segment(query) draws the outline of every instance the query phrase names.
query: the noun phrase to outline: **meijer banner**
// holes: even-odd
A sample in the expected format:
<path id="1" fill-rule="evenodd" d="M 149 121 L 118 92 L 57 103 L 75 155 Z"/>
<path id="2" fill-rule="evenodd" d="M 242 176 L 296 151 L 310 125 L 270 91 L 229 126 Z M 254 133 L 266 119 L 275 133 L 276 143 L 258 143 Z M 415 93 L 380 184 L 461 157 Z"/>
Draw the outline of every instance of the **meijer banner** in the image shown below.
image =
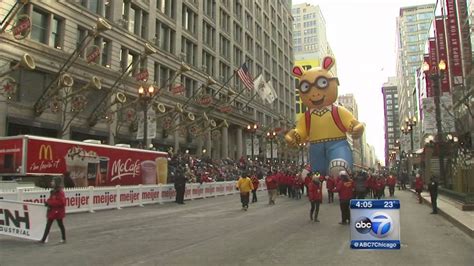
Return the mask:
<path id="1" fill-rule="evenodd" d="M 42 204 L 24 202 L 0 200 L 0 234 L 34 240 L 41 240 L 47 221 L 46 215 L 48 209 Z"/>

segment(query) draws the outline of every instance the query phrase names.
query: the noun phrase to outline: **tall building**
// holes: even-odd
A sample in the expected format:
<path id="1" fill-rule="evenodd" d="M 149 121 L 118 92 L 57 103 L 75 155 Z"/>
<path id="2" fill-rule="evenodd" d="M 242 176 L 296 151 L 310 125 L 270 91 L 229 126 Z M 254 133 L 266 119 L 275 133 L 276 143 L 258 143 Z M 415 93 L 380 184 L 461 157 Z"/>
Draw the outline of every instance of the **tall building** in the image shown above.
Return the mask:
<path id="1" fill-rule="evenodd" d="M 434 16 L 434 4 L 420 5 L 401 8 L 399 16 L 397 19 L 397 39 L 398 43 L 397 52 L 397 69 L 399 104 L 399 123 L 401 124 L 407 117 L 415 117 L 420 121 L 418 106 L 418 100 L 415 89 L 416 83 L 415 79 L 417 71 L 421 66 L 423 62 L 424 48 L 429 36 L 429 31 L 431 22 Z M 422 128 L 418 126 L 413 130 L 414 148 L 415 150 L 419 148 L 421 143 L 420 133 Z M 402 150 L 410 151 L 410 137 L 401 139 Z"/>
<path id="2" fill-rule="evenodd" d="M 361 152 L 362 152 L 362 138 L 354 140 L 351 135 L 348 134 L 347 139 L 352 150 L 353 155 L 353 159 L 355 166 L 359 166 L 359 167 L 363 166 L 363 156 Z M 351 112 L 358 121 L 358 106 L 355 98 L 353 94 L 346 94 L 344 95 L 339 95 L 338 100 L 337 100 L 339 104 L 343 106 Z"/>
<path id="3" fill-rule="evenodd" d="M 294 52 L 295 60 L 320 60 L 327 55 L 333 55 L 326 35 L 326 22 L 319 6 L 318 5 L 314 6 L 307 3 L 297 4 L 292 6 L 292 14 L 294 18 L 293 29 L 294 31 L 293 36 Z"/>
<path id="4" fill-rule="evenodd" d="M 399 107 L 398 100 L 399 98 L 397 86 L 397 77 L 389 77 L 388 82 L 384 83 L 382 87 L 383 100 L 384 106 L 384 114 L 385 148 L 385 166 L 390 167 L 395 160 L 398 153 L 398 148 L 396 145 L 396 141 L 400 139 L 401 131 L 400 133 L 399 112 Z"/>
<path id="5" fill-rule="evenodd" d="M 113 0 L 81 0 L 64 1 L 31 1 L 18 12 L 31 18 L 31 33 L 21 40 L 17 40 L 9 27 L 0 36 L 1 66 L 17 63 L 25 52 L 36 60 L 36 70 L 27 70 L 23 68 L 13 69 L 9 76 L 17 86 L 16 94 L 7 102 L 0 100 L 0 136 L 23 134 L 31 134 L 76 140 L 97 139 L 109 144 L 128 143 L 135 147 L 144 144 L 137 136 L 136 120 L 129 118 L 142 110 L 138 102 L 138 87 L 151 85 L 160 90 L 159 96 L 153 99 L 152 105 L 164 104 L 167 112 L 148 119 L 157 122 L 152 134 L 151 143 L 160 149 L 172 148 L 200 155 L 204 150 L 213 158 L 238 158 L 246 154 L 245 143 L 254 134 L 245 130 L 248 124 L 258 123 L 259 127 L 256 133 L 257 142 L 264 142 L 265 129 L 287 127 L 285 120 L 292 121 L 295 115 L 293 78 L 290 73 L 293 62 L 293 47 L 291 1 L 171 0 Z M 260 74 L 273 85 L 278 97 L 272 104 L 265 104 L 248 93 L 234 72 L 245 63 L 253 79 Z M 79 105 L 71 108 L 63 95 L 85 87 L 92 78 L 102 83 L 102 89 L 84 93 Z M 94 26 L 98 17 L 105 18 L 113 28 L 104 32 L 96 31 Z M 18 0 L 6 0 L 1 3 L 0 17 L 4 18 Z M 195 121 L 178 113 L 177 103 L 187 105 L 184 112 L 195 114 Z M 204 123 L 204 112 L 217 123 L 217 127 Z M 87 45 L 77 53 L 78 59 L 72 58 L 68 67 L 62 68 L 69 56 Z M 233 112 L 224 112 L 218 107 L 230 102 Z M 19 20 L 14 20 L 10 25 L 28 25 Z M 50 84 L 59 76 L 63 77 L 60 83 Z M 284 150 L 277 158 L 288 157 L 288 153 Z M 182 67 L 183 62 L 191 67 L 189 71 Z M 235 101 L 228 100 L 241 91 Z M 165 121 L 172 125 L 165 131 Z M 212 97 L 211 108 L 208 101 L 207 95 Z M 91 123 L 91 117 L 98 119 L 97 123 Z M 230 127 L 221 126 L 225 120 Z M 127 73 L 123 79 L 118 78 L 123 73 Z M 80 40 L 92 40 L 83 44 Z M 121 101 L 112 100 L 114 95 Z M 116 106 L 124 101 L 121 108 Z"/>

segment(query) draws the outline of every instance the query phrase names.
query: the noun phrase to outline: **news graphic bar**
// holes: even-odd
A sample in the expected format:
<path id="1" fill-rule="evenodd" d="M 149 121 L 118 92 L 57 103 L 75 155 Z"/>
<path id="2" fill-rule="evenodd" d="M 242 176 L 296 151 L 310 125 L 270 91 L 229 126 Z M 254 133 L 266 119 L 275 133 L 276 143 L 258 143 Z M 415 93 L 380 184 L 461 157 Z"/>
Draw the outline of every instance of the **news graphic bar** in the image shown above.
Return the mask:
<path id="1" fill-rule="evenodd" d="M 350 209 L 400 209 L 400 201 L 398 200 L 351 200 L 350 203 Z"/>
<path id="2" fill-rule="evenodd" d="M 351 249 L 400 249 L 400 241 L 398 240 L 352 240 L 351 243 Z"/>

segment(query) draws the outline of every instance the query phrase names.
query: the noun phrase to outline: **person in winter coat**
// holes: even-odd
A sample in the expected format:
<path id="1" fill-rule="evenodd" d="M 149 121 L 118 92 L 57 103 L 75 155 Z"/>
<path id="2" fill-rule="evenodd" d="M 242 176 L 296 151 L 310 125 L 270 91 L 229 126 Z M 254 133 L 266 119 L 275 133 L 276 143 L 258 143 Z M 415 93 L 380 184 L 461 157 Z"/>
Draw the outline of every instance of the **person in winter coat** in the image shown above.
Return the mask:
<path id="1" fill-rule="evenodd" d="M 328 203 L 330 203 L 334 202 L 334 197 L 335 181 L 334 177 L 330 176 L 327 176 L 326 185 L 328 193 Z"/>
<path id="2" fill-rule="evenodd" d="M 428 189 L 430 193 L 432 207 L 432 211 L 431 214 L 436 214 L 438 213 L 437 208 L 438 187 L 437 177 L 433 176 L 432 177 L 429 184 L 428 185 Z"/>
<path id="3" fill-rule="evenodd" d="M 322 187 L 320 181 L 319 176 L 314 175 L 314 176 L 311 183 L 309 184 L 308 189 L 308 198 L 311 204 L 310 215 L 310 219 L 315 221 L 316 222 L 321 222 L 318 220 L 319 208 L 319 207 L 322 202 Z M 313 219 L 313 215 L 314 213 L 314 217 Z"/>
<path id="4" fill-rule="evenodd" d="M 268 193 L 269 201 L 269 205 L 274 205 L 277 194 L 278 185 L 277 176 L 275 175 L 270 171 L 269 171 L 265 180 Z"/>
<path id="5" fill-rule="evenodd" d="M 417 174 L 415 180 L 415 190 L 417 194 L 418 201 L 421 205 L 422 201 L 421 193 L 423 190 L 424 183 L 423 180 L 420 175 L 421 174 Z"/>
<path id="6" fill-rule="evenodd" d="M 359 199 L 364 199 L 366 195 L 367 191 L 366 190 L 366 183 L 367 177 L 366 173 L 365 173 L 361 171 L 361 172 L 356 173 L 355 178 L 355 188 L 356 198 Z"/>
<path id="7" fill-rule="evenodd" d="M 65 215 L 65 211 L 66 201 L 65 194 L 62 188 L 62 178 L 58 176 L 52 179 L 51 184 L 52 189 L 50 193 L 50 196 L 44 204 L 48 207 L 47 216 L 47 222 L 43 236 L 39 243 L 45 243 L 50 231 L 53 222 L 56 220 L 60 229 L 61 233 L 61 238 L 60 243 L 66 243 L 66 235 L 65 228 L 63 222 Z"/>
<path id="8" fill-rule="evenodd" d="M 248 205 L 249 201 L 250 193 L 253 189 L 253 185 L 251 179 L 249 178 L 247 173 L 243 173 L 243 174 L 239 179 L 236 184 L 236 189 L 240 191 L 241 202 L 242 204 L 242 208 L 245 212 L 248 208 Z"/>
<path id="9" fill-rule="evenodd" d="M 251 178 L 252 184 L 253 184 L 252 195 L 252 203 L 257 202 L 257 190 L 259 186 L 259 180 L 255 174 L 253 174 Z"/>
<path id="10" fill-rule="evenodd" d="M 385 181 L 384 181 L 382 176 L 378 176 L 375 182 L 375 198 L 377 199 L 381 199 L 382 195 L 383 197 L 383 193 L 385 186 Z"/>
<path id="11" fill-rule="evenodd" d="M 387 184 L 389 188 L 390 197 L 393 197 L 394 195 L 395 190 L 395 186 L 397 183 L 397 179 L 393 175 L 389 175 L 386 181 Z"/>
<path id="12" fill-rule="evenodd" d="M 341 171 L 339 175 L 341 179 L 337 184 L 337 185 L 334 191 L 339 193 L 340 204 L 341 214 L 341 221 L 339 224 L 345 225 L 350 223 L 350 212 L 349 205 L 350 201 L 353 197 L 354 189 L 355 191 L 353 182 L 349 177 L 346 171 Z"/>

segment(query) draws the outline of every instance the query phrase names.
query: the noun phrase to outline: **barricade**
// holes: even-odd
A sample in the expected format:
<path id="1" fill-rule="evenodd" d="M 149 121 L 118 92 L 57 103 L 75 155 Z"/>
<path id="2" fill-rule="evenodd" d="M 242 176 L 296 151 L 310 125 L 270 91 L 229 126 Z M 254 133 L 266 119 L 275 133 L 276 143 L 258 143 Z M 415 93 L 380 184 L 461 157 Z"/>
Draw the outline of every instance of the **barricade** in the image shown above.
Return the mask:
<path id="1" fill-rule="evenodd" d="M 146 204 L 161 204 L 175 201 L 176 192 L 173 184 L 169 184 L 163 185 L 160 184 L 156 185 L 117 186 L 113 187 L 98 187 L 64 188 L 66 199 L 66 213 L 89 212 L 93 212 L 97 210 L 116 209 L 120 209 L 124 207 L 139 206 L 143 206 Z M 190 200 L 228 195 L 239 193 L 235 188 L 235 181 L 224 181 L 226 182 L 198 183 L 190 183 L 186 184 L 185 199 Z M 0 199 L 31 202 L 38 203 L 44 203 L 50 195 L 50 189 L 36 188 L 19 188 L 0 191 Z M 266 190 L 265 183 L 262 179 L 258 190 Z"/>

